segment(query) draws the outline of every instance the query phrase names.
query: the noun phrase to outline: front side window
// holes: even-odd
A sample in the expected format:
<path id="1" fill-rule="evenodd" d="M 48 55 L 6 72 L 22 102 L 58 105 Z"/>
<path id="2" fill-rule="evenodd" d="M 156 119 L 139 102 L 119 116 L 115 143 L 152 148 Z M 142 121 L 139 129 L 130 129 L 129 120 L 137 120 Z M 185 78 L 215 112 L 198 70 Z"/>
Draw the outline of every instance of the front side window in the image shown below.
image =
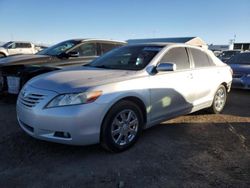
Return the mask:
<path id="1" fill-rule="evenodd" d="M 8 46 L 9 49 L 13 49 L 17 48 L 17 47 L 16 43 L 13 43 Z"/>
<path id="2" fill-rule="evenodd" d="M 176 70 L 182 70 L 189 69 L 190 67 L 189 59 L 187 53 L 186 49 L 183 47 L 178 47 L 176 48 L 170 49 L 164 56 L 161 60 L 160 63 L 172 63 L 176 64 Z"/>
<path id="3" fill-rule="evenodd" d="M 208 58 L 207 54 L 200 50 L 196 49 L 190 48 L 190 52 L 191 51 L 194 62 L 196 68 L 205 67 L 211 66 L 211 64 Z"/>
<path id="4" fill-rule="evenodd" d="M 41 55 L 45 55 L 58 56 L 64 53 L 68 50 L 72 48 L 81 42 L 78 41 L 70 40 L 71 41 L 66 41 L 62 42 L 50 47 L 43 50 L 37 53 L 37 54 Z"/>
<path id="5" fill-rule="evenodd" d="M 96 51 L 97 48 L 95 43 L 85 43 L 74 49 L 71 51 L 78 52 L 79 54 L 79 56 L 96 56 L 97 52 L 96 53 L 97 49 Z"/>
<path id="6" fill-rule="evenodd" d="M 163 47 L 161 46 L 151 46 L 142 45 L 138 46 L 126 46 L 119 48 L 114 49 L 99 58 L 92 62 L 89 66 L 103 68 L 111 69 L 132 70 L 140 70 L 146 67 L 148 64 Z"/>

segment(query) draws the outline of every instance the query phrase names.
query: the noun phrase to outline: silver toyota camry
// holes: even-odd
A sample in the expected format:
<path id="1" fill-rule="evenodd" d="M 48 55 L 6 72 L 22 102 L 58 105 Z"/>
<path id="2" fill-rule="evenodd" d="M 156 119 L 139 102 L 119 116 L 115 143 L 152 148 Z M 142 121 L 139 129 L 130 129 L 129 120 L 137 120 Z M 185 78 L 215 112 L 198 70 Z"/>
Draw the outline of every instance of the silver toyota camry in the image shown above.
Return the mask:
<path id="1" fill-rule="evenodd" d="M 35 138 L 58 143 L 77 145 L 86 145 L 100 143 L 105 148 L 114 152 L 119 152 L 127 149 L 135 143 L 141 134 L 142 130 L 174 117 L 194 112 L 203 109 L 207 109 L 213 113 L 220 113 L 224 108 L 232 80 L 232 72 L 230 67 L 223 63 L 208 50 L 203 48 L 184 44 L 156 43 L 146 44 L 128 45 L 111 51 L 88 65 L 47 73 L 34 78 L 25 85 L 19 95 L 17 103 L 17 115 L 20 126 L 25 132 Z"/>

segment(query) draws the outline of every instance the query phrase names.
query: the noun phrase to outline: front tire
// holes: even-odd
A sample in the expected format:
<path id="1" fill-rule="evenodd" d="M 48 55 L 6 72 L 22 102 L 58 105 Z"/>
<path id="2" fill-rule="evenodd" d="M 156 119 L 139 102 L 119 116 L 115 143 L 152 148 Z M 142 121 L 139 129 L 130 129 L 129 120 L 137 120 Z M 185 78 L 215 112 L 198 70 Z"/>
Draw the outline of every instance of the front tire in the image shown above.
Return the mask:
<path id="1" fill-rule="evenodd" d="M 212 106 L 209 108 L 209 112 L 214 113 L 212 114 L 217 114 L 221 113 L 224 108 L 224 107 L 226 103 L 227 96 L 227 92 L 225 86 L 221 85 L 220 85 L 216 92 L 214 97 Z"/>
<path id="2" fill-rule="evenodd" d="M 110 111 L 107 114 L 105 118 L 102 126 L 101 135 L 101 145 L 106 149 L 113 152 L 121 152 L 128 149 L 129 148 L 137 141 L 142 131 L 143 123 L 143 116 L 140 108 L 134 103 L 130 101 L 120 101 L 112 107 Z"/>
<path id="3" fill-rule="evenodd" d="M 2 53 L 0 53 L 0 58 L 2 58 L 6 57 L 6 55 Z"/>

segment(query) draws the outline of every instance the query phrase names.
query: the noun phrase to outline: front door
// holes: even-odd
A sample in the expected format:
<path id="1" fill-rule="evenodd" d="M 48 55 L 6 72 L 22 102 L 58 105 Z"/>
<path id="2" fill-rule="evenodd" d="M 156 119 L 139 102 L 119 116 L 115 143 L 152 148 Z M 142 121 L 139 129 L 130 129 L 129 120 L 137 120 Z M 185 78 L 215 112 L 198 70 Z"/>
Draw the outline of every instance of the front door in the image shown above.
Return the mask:
<path id="1" fill-rule="evenodd" d="M 187 53 L 186 49 L 183 47 L 176 47 L 178 48 L 173 48 L 168 51 L 161 60 L 160 63 L 172 63 L 176 64 L 176 70 L 169 72 L 158 72 L 156 75 L 150 76 L 150 85 L 153 86 L 150 91 L 151 95 L 151 107 L 150 105 L 149 110 L 151 121 L 157 121 L 163 119 L 167 119 L 168 117 L 172 117 L 178 115 L 187 113 L 191 111 L 193 106 L 194 96 L 195 91 L 194 90 L 193 79 L 192 72 L 190 68 L 190 62 Z"/>

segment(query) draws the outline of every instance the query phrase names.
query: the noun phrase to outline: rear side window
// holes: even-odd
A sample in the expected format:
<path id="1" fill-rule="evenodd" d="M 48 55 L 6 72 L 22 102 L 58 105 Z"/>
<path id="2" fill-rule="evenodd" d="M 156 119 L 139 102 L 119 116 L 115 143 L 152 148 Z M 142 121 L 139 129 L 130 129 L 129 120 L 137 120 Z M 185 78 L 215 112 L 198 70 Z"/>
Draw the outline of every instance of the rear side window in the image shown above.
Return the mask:
<path id="1" fill-rule="evenodd" d="M 23 48 L 31 48 L 31 44 L 29 43 L 22 43 Z"/>
<path id="2" fill-rule="evenodd" d="M 16 48 L 31 48 L 31 44 L 29 43 L 16 43 Z"/>
<path id="3" fill-rule="evenodd" d="M 191 51 L 195 66 L 195 68 L 205 67 L 212 66 L 212 65 L 209 60 L 208 55 L 202 51 L 197 49 L 190 48 L 190 52 Z"/>
<path id="4" fill-rule="evenodd" d="M 179 47 L 171 49 L 164 55 L 165 56 L 161 59 L 160 63 L 175 63 L 176 65 L 176 69 L 178 70 L 182 70 L 189 69 L 190 67 L 189 59 L 187 53 L 186 49 L 183 47 Z"/>
<path id="5" fill-rule="evenodd" d="M 22 43 L 15 43 L 15 48 L 22 48 Z"/>
<path id="6" fill-rule="evenodd" d="M 101 46 L 101 51 L 102 53 L 100 54 L 103 54 L 111 50 L 117 46 L 115 44 L 107 43 L 102 43 L 100 44 Z"/>
<path id="7" fill-rule="evenodd" d="M 75 52 L 79 52 L 79 56 L 96 56 L 97 52 L 97 48 L 95 43 L 87 43 L 83 44 L 73 50 Z"/>

